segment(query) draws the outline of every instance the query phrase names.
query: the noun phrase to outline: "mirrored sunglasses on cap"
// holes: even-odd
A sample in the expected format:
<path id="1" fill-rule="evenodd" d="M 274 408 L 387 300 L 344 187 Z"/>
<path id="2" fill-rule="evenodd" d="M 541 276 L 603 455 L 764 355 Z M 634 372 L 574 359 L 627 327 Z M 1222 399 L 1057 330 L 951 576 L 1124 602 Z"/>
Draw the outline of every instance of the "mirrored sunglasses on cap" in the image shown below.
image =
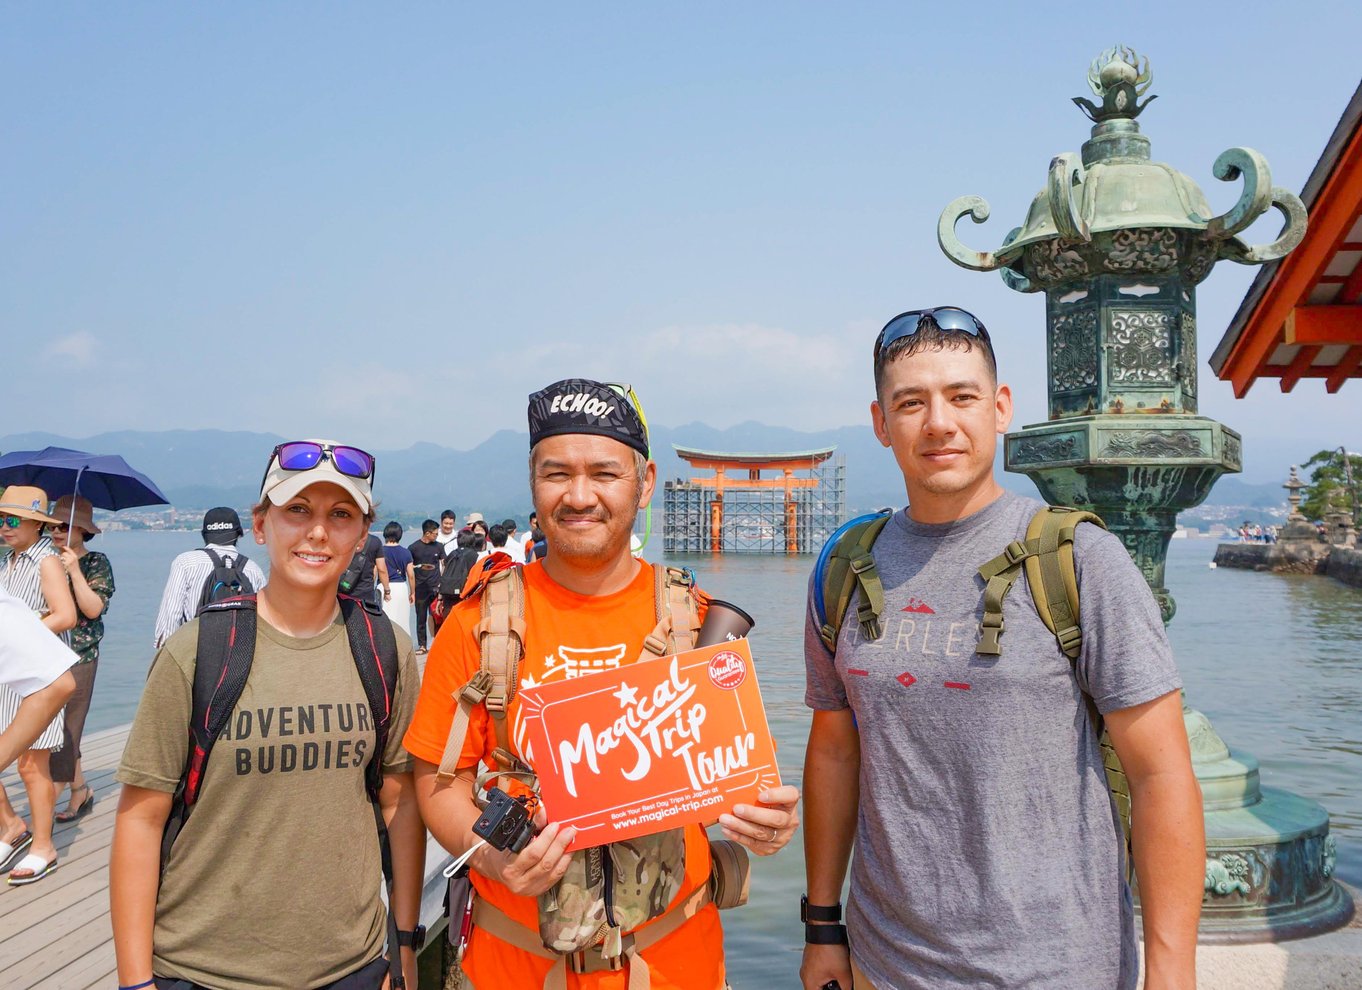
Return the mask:
<path id="1" fill-rule="evenodd" d="M 981 339 L 991 345 L 990 339 L 982 322 L 972 314 L 958 307 L 948 306 L 905 312 L 891 319 L 882 330 L 876 340 L 874 355 L 877 361 L 884 350 L 898 340 L 912 336 L 918 332 L 924 319 L 929 317 L 942 332 L 961 332 Z"/>
<path id="2" fill-rule="evenodd" d="M 375 459 L 371 454 L 353 446 L 328 444 L 311 441 L 291 441 L 276 446 L 271 454 L 261 485 L 262 491 L 272 468 L 277 464 L 280 469 L 288 471 L 306 471 L 316 468 L 328 458 L 339 473 L 346 476 L 368 481 L 372 487 L 375 470 Z"/>

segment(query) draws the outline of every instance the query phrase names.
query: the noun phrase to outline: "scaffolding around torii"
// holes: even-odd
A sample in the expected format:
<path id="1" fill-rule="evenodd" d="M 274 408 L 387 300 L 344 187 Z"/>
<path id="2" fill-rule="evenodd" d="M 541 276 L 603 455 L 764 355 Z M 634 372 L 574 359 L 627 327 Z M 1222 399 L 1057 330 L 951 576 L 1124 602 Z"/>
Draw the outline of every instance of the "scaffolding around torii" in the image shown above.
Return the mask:
<path id="1" fill-rule="evenodd" d="M 834 456 L 835 447 L 784 453 L 727 452 L 700 450 L 672 444 L 678 456 L 698 471 L 712 471 L 714 476 L 669 480 L 664 485 L 663 549 L 667 553 L 730 553 L 795 554 L 816 553 L 845 519 L 845 459 Z"/>

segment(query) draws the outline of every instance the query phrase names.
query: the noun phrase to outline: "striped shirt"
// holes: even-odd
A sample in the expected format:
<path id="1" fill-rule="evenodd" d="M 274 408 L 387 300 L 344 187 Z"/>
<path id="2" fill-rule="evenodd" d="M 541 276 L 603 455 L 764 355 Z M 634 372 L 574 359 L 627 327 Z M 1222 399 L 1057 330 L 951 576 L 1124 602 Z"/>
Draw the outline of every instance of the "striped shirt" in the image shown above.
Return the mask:
<path id="1" fill-rule="evenodd" d="M 173 561 L 163 594 L 155 625 L 155 647 L 159 649 L 173 633 L 197 614 L 205 582 L 213 572 L 213 560 L 205 550 L 210 550 L 225 561 L 233 559 L 240 553 L 234 546 L 209 544 L 204 547 L 180 554 Z M 267 577 L 254 561 L 248 559 L 243 571 L 257 593 L 266 583 Z"/>
<path id="2" fill-rule="evenodd" d="M 12 550 L 0 560 L 0 586 L 38 615 L 51 611 L 41 588 L 41 564 L 44 558 L 58 555 L 51 540 L 44 535 L 26 550 L 17 552 Z M 61 748 L 63 742 L 64 708 L 30 748 L 37 750 L 53 750 Z M 7 728 L 17 713 L 22 698 L 14 689 L 0 685 L 0 729 Z M 69 630 L 58 637 L 63 644 L 69 646 L 70 636 Z"/>

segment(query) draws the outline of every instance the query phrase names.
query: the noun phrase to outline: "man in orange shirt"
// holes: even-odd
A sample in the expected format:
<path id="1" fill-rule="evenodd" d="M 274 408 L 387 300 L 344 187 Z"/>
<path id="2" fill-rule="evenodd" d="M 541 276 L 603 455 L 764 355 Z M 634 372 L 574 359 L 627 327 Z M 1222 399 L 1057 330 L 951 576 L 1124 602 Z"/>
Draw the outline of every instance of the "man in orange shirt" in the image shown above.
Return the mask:
<path id="1" fill-rule="evenodd" d="M 639 657 L 657 619 L 653 568 L 630 555 L 629 542 L 636 514 L 653 494 L 657 468 L 648 458 L 647 431 L 628 387 L 569 378 L 529 397 L 531 492 L 551 552 L 523 569 L 525 646 L 517 677 L 520 685 L 539 684 L 616 668 Z M 539 897 L 564 877 L 574 856 L 565 852 L 574 833 L 545 820 L 541 810 L 538 835 L 517 854 L 483 845 L 469 859 L 476 895 L 520 928 L 516 945 L 474 925 L 462 966 L 474 990 L 638 990 L 722 990 L 726 986 L 721 924 L 714 904 L 706 903 L 659 940 L 648 939 L 648 926 L 668 922 L 670 910 L 705 902 L 712 864 L 705 830 L 696 824 L 685 828 L 683 876 L 667 912 L 624 934 L 626 944 L 638 944 L 637 956 L 608 958 L 597 948 L 575 953 L 568 967 L 539 947 Z M 474 777 L 483 766 L 495 769 L 496 734 L 483 704 L 472 708 L 455 778 L 447 783 L 437 775 L 456 712 L 456 695 L 480 668 L 480 646 L 474 630 L 482 616 L 476 595 L 452 609 L 429 655 L 420 700 L 404 745 L 416 758 L 416 788 L 421 811 L 433 835 L 449 851 L 461 856 L 477 842 L 470 828 L 481 814 L 472 795 Z M 763 791 L 758 805 L 740 805 L 718 819 L 725 837 L 762 856 L 784 847 L 798 825 L 798 790 L 787 785 Z M 532 763 L 534 754 L 526 751 L 517 700 L 512 698 L 504 719 L 516 755 Z"/>

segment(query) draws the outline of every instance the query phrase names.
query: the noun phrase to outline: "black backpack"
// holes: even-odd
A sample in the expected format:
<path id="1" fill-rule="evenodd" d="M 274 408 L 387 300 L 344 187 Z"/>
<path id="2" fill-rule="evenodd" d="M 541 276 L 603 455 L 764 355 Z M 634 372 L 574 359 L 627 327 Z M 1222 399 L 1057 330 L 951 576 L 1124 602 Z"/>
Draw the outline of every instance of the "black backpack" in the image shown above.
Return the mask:
<path id="1" fill-rule="evenodd" d="M 257 619 L 256 598 L 252 595 L 208 604 L 200 615 L 186 766 L 175 791 L 162 838 L 160 868 L 164 874 L 173 845 L 195 806 L 214 744 L 225 729 L 250 675 L 254 657 Z M 365 770 L 365 783 L 378 832 L 383 872 L 391 905 L 393 876 L 391 849 L 378 798 L 383 779 L 382 762 L 386 749 L 399 668 L 397 645 L 392 626 L 377 605 L 344 595 L 338 596 L 349 644 L 365 692 L 375 728 L 376 744 Z M 390 949 L 390 988 L 404 990 L 396 915 L 388 909 L 388 942 Z"/>
<path id="2" fill-rule="evenodd" d="M 212 568 L 203 585 L 195 615 L 201 614 L 207 606 L 225 600 L 251 594 L 256 591 L 251 580 L 245 575 L 245 567 L 249 560 L 245 555 L 238 552 L 233 556 L 220 556 L 211 549 L 203 546 L 202 551 L 207 553 L 212 562 Z"/>
<path id="3" fill-rule="evenodd" d="M 456 550 L 452 556 L 446 558 L 439 583 L 439 594 L 446 599 L 456 599 L 460 597 L 469 574 L 478 558 L 477 551 L 467 548 Z"/>
<path id="4" fill-rule="evenodd" d="M 339 580 L 338 585 L 341 594 L 351 594 L 357 586 L 361 585 L 366 574 L 371 578 L 378 554 L 382 551 L 382 542 L 369 533 L 362 548 L 355 553 L 349 565 Z"/>

